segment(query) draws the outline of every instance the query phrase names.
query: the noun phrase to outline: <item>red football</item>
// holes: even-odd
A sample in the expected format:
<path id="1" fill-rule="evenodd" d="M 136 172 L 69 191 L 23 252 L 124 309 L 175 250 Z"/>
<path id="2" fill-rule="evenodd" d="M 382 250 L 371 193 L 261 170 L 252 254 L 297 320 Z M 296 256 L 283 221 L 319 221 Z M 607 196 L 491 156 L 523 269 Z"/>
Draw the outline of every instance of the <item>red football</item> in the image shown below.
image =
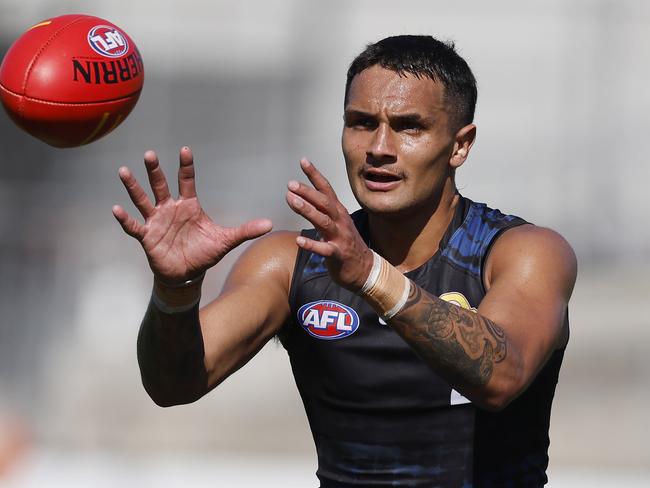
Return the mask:
<path id="1" fill-rule="evenodd" d="M 76 14 L 56 17 L 39 23 L 27 30 L 9 49 L 0 66 L 0 98 L 9 115 L 17 125 L 32 135 L 55 147 L 70 147 L 83 145 L 94 141 L 112 131 L 125 119 L 137 102 L 143 85 L 144 73 L 142 58 L 134 42 L 124 31 L 108 21 L 93 16 Z"/>

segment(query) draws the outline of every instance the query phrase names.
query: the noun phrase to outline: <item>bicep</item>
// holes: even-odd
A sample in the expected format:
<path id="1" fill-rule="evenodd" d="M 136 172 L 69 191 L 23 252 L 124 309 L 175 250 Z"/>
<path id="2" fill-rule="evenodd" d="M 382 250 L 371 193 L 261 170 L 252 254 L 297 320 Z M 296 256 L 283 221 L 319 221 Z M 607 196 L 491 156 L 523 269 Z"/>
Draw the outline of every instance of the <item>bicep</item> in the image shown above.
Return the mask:
<path id="1" fill-rule="evenodd" d="M 208 388 L 213 388 L 252 358 L 281 327 L 289 313 L 289 302 L 288 297 L 292 271 L 297 251 L 295 243 L 295 233 L 278 232 L 261 239 L 250 246 L 235 263 L 227 279 L 222 292 L 216 299 L 201 309 L 200 318 L 205 354 L 204 362 L 208 373 Z"/>
<path id="2" fill-rule="evenodd" d="M 529 383 L 564 337 L 564 326 L 568 303 L 576 277 L 576 258 L 569 244 L 558 234 L 548 229 L 531 226 L 525 226 L 507 231 L 495 244 L 486 264 L 486 285 L 488 290 L 478 309 L 479 313 L 499 325 L 504 331 L 521 368 L 522 383 Z"/>

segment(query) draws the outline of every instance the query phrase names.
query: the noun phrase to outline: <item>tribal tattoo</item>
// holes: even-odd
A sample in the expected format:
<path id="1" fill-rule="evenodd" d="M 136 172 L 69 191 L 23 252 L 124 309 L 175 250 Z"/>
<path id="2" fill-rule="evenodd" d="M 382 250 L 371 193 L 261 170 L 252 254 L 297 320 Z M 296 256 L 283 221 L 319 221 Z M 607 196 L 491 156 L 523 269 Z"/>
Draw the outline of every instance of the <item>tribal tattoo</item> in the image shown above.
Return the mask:
<path id="1" fill-rule="evenodd" d="M 143 383 L 148 393 L 158 404 L 169 405 L 193 402 L 207 392 L 208 381 L 204 361 L 204 346 L 198 312 L 199 308 L 198 303 L 190 310 L 169 314 L 160 310 L 152 300 L 143 319 L 138 336 L 137 347 L 137 355 Z"/>
<path id="2" fill-rule="evenodd" d="M 389 323 L 427 363 L 442 369 L 450 380 L 469 386 L 481 386 L 487 384 L 492 374 L 494 365 L 504 360 L 507 354 L 507 339 L 502 329 L 493 322 L 479 314 L 430 295 L 411 282 L 408 300 L 402 310 Z"/>

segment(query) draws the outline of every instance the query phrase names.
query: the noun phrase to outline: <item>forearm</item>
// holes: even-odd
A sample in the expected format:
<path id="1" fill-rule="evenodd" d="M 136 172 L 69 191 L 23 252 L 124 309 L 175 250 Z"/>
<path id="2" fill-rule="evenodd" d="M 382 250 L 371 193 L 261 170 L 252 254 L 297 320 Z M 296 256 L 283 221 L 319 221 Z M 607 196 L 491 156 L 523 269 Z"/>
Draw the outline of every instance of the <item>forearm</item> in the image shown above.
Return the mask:
<path id="1" fill-rule="evenodd" d="M 377 258 L 372 271 L 360 293 L 377 312 L 413 349 L 420 357 L 453 386 L 482 407 L 499 409 L 510 401 L 519 386 L 522 370 L 518 353 L 501 327 L 482 315 L 447 302 L 428 293 L 407 278 L 382 258 Z"/>
<path id="2" fill-rule="evenodd" d="M 160 406 L 169 406 L 193 402 L 202 396 L 207 392 L 207 374 L 204 362 L 204 344 L 199 320 L 198 301 L 188 309 L 167 313 L 151 299 L 140 328 L 137 344 L 137 355 L 144 387 L 153 400 Z M 160 296 L 156 301 L 160 304 Z"/>
<path id="3" fill-rule="evenodd" d="M 495 377 L 495 369 L 501 363 L 516 363 L 516 356 L 503 329 L 487 318 L 477 313 L 447 302 L 428 293 L 411 281 L 408 300 L 400 312 L 389 321 L 390 326 L 410 345 L 421 358 L 448 380 L 451 385 L 478 400 L 485 400 L 489 405 L 491 396 L 500 395 L 516 377 L 516 368 L 499 368 L 500 377 Z"/>

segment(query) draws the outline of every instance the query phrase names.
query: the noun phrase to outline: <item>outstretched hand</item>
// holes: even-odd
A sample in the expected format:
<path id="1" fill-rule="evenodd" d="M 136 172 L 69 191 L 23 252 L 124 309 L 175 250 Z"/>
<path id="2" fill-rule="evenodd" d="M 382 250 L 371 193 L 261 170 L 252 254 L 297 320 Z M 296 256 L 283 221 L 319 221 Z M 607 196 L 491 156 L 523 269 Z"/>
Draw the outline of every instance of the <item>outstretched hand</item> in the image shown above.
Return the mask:
<path id="1" fill-rule="evenodd" d="M 329 182 L 309 160 L 304 159 L 300 161 L 301 168 L 314 187 L 294 181 L 288 182 L 287 202 L 293 211 L 302 216 L 314 225 L 321 235 L 321 240 L 317 241 L 301 236 L 296 238 L 297 246 L 325 257 L 328 270 L 333 280 L 345 288 L 356 291 L 362 288 L 372 268 L 373 255 L 359 234 L 347 210 L 340 202 Z"/>
<path id="2" fill-rule="evenodd" d="M 155 202 L 153 203 L 127 167 L 119 168 L 119 176 L 133 202 L 145 220 L 142 224 L 131 216 L 118 204 L 112 208 L 113 213 L 125 232 L 140 242 L 146 254 L 151 268 L 157 278 L 168 283 L 179 283 L 197 276 L 218 262 L 231 250 L 243 242 L 260 236 L 270 231 L 273 225 L 269 219 L 257 219 L 232 228 L 220 226 L 213 222 L 203 210 L 196 195 L 195 178 L 192 153 L 189 147 L 183 147 L 180 152 L 180 164 L 178 174 L 179 197 L 175 200 L 170 194 L 167 181 L 154 151 L 146 151 L 144 161 Z"/>

